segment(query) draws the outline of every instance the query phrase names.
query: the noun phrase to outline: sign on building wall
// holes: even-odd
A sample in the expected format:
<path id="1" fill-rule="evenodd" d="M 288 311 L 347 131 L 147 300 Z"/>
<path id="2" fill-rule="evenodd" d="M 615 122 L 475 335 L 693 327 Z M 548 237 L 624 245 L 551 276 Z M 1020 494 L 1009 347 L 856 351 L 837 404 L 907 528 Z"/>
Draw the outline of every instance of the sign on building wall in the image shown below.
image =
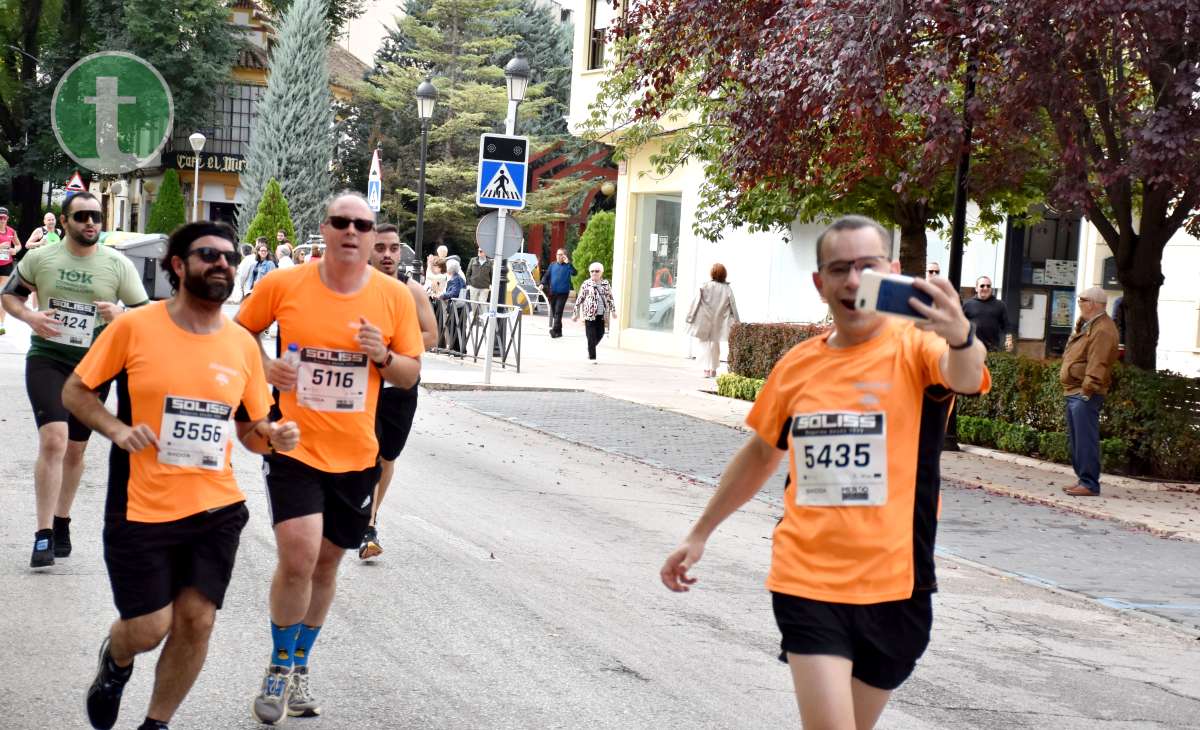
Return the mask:
<path id="1" fill-rule="evenodd" d="M 210 172 L 223 172 L 239 174 L 245 172 L 246 162 L 243 156 L 239 155 L 216 153 L 201 153 L 199 157 L 200 161 L 200 170 Z M 197 155 L 190 152 L 169 152 L 163 155 L 163 166 L 182 170 L 193 171 Z"/>

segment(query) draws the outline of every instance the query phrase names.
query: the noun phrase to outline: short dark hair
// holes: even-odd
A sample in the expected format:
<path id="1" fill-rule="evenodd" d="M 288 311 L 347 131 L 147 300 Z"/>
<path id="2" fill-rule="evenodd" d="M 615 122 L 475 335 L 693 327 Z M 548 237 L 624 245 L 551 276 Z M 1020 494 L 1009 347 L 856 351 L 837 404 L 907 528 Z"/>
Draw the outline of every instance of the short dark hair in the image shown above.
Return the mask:
<path id="1" fill-rule="evenodd" d="M 852 214 L 840 217 L 834 221 L 818 236 L 816 244 L 816 253 L 817 267 L 820 268 L 822 264 L 822 251 L 824 243 L 831 233 L 856 230 L 866 228 L 873 229 L 879 236 L 885 248 L 885 256 L 891 257 L 892 237 L 889 231 L 876 221 L 866 216 Z"/>
<path id="2" fill-rule="evenodd" d="M 376 226 L 376 234 L 393 233 L 399 234 L 398 229 L 396 225 L 389 223 L 384 223 Z"/>
<path id="3" fill-rule="evenodd" d="M 177 228 L 169 237 L 166 251 L 161 261 L 161 265 L 173 290 L 179 291 L 180 277 L 174 272 L 171 262 L 174 257 L 186 258 L 192 244 L 201 237 L 212 236 L 223 238 L 231 243 L 236 251 L 239 246 L 236 233 L 233 228 L 226 223 L 219 221 L 196 221 Z"/>
<path id="4" fill-rule="evenodd" d="M 75 201 L 82 200 L 92 200 L 100 203 L 99 199 L 92 193 L 86 191 L 75 193 L 64 201 L 61 211 L 64 217 L 68 217 Z"/>

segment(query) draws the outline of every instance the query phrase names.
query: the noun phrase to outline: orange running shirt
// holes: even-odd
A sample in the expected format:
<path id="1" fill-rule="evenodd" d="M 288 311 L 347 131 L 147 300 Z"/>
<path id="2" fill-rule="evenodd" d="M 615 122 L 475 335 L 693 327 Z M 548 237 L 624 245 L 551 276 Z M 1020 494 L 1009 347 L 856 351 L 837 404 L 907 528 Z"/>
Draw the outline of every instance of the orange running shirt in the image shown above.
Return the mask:
<path id="1" fill-rule="evenodd" d="M 365 470 L 375 464 L 378 452 L 375 430 L 375 413 L 382 377 L 355 340 L 361 317 L 380 329 L 392 352 L 418 359 L 424 351 L 414 300 L 404 284 L 373 269 L 365 287 L 347 296 L 330 290 L 320 279 L 320 265 L 304 265 L 276 271 L 261 280 L 242 305 L 235 320 L 252 332 L 261 332 L 276 320 L 279 324 L 276 356 L 294 342 L 301 350 L 300 374 L 296 390 L 276 394 L 276 401 L 284 420 L 294 420 L 301 429 L 301 444 L 287 455 L 327 474 Z"/>
<path id="2" fill-rule="evenodd" d="M 218 332 L 201 335 L 182 330 L 169 316 L 166 302 L 156 302 L 117 317 L 98 337 L 74 371 L 88 388 L 93 390 L 115 377 L 118 391 L 118 418 L 127 425 L 146 424 L 157 434 L 158 448 L 150 447 L 131 454 L 113 444 L 106 514 L 135 522 L 165 523 L 245 500 L 236 483 L 230 463 L 231 442 L 237 439 L 234 419 L 251 422 L 266 418 L 271 404 L 257 343 L 244 329 L 227 320 Z"/>
<path id="3" fill-rule="evenodd" d="M 785 493 L 785 514 L 774 532 L 771 568 L 766 582 L 769 590 L 815 600 L 862 605 L 910 598 L 915 589 L 936 589 L 933 571 L 933 547 L 940 482 L 938 467 L 946 418 L 951 401 L 938 361 L 949 346 L 940 337 L 917 329 L 912 323 L 889 320 L 882 331 L 869 341 L 840 350 L 827 345 L 829 334 L 798 344 L 776 364 L 748 416 L 747 423 L 765 441 L 789 452 L 789 480 Z M 985 370 L 980 393 L 990 388 L 990 374 Z"/>

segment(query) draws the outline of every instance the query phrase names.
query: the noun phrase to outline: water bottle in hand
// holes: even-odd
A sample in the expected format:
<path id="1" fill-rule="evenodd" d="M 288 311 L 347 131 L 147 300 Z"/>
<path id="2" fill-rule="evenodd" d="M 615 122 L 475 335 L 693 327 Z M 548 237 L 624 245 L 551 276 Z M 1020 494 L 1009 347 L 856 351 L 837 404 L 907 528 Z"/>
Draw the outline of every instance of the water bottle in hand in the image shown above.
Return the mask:
<path id="1" fill-rule="evenodd" d="M 292 343 L 288 345 L 287 349 L 282 356 L 281 360 L 292 367 L 298 369 L 301 359 L 299 349 L 297 343 Z"/>

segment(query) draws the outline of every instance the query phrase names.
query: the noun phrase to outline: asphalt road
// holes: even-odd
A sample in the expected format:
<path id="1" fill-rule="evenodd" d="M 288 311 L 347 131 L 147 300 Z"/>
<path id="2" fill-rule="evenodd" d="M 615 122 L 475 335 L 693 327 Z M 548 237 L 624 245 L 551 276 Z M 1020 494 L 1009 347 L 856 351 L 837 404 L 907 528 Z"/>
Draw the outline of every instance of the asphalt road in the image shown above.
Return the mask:
<path id="1" fill-rule="evenodd" d="M 668 594 L 657 581 L 657 567 L 711 494 L 711 487 L 664 469 L 570 443 L 468 410 L 442 396 L 423 393 L 416 428 L 381 516 L 384 556 L 369 566 L 348 557 L 333 610 L 312 656 L 313 689 L 322 697 L 327 715 L 316 720 L 291 720 L 288 726 L 310 728 L 735 728 L 796 727 L 797 718 L 787 669 L 774 659 L 778 640 L 763 584 L 776 508 L 756 501 L 721 528 L 697 571 L 701 583 L 689 595 Z M 1200 728 L 1200 643 L 1183 631 L 956 562 L 942 560 L 935 635 L 930 650 L 883 718 L 881 728 Z M 0 728 L 84 728 L 83 697 L 106 626 L 115 616 L 100 552 L 100 522 L 107 443 L 94 442 L 74 516 L 75 555 L 42 573 L 27 569 L 33 526 L 31 474 L 36 438 L 23 391 L 23 360 L 8 339 L 0 343 L 0 402 L 7 404 L 0 425 L 4 456 L 0 609 L 6 628 L 0 652 Z M 219 615 L 207 666 L 172 726 L 180 728 L 254 728 L 248 710 L 269 654 L 266 595 L 275 550 L 256 459 L 239 451 L 234 464 L 252 511 L 225 608 Z M 136 727 L 148 701 L 154 655 L 139 658 L 118 727 Z"/>

